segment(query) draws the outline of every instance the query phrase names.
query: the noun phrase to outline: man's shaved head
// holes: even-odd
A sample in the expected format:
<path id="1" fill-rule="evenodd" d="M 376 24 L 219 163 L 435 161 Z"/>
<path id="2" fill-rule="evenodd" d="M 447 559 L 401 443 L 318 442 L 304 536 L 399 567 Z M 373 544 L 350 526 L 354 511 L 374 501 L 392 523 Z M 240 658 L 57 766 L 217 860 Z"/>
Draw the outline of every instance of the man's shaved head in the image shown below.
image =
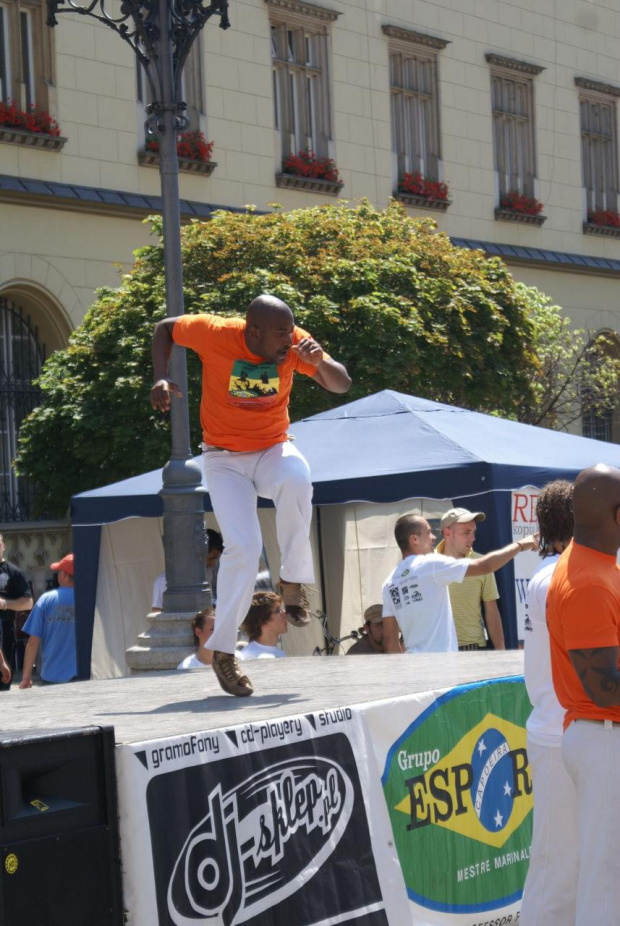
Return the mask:
<path id="1" fill-rule="evenodd" d="M 424 526 L 428 522 L 422 517 L 412 513 L 401 516 L 397 521 L 395 527 L 395 538 L 400 550 L 404 552 L 408 548 L 409 542 L 409 538 L 412 533 L 419 536 Z"/>
<path id="2" fill-rule="evenodd" d="M 294 316 L 289 306 L 282 300 L 272 295 L 264 294 L 252 300 L 247 310 L 246 317 L 245 340 L 250 351 L 267 361 L 278 365 L 284 363 L 293 344 Z"/>
<path id="3" fill-rule="evenodd" d="M 397 521 L 395 527 L 395 539 L 404 557 L 411 554 L 424 554 L 432 552 L 433 546 L 436 539 L 428 522 L 423 516 L 410 513 L 400 517 Z"/>
<path id="4" fill-rule="evenodd" d="M 577 542 L 605 552 L 611 552 L 614 556 L 620 542 L 620 469 L 602 464 L 597 464 L 580 472 L 575 482 L 573 498 L 573 509 L 575 525 L 575 538 Z"/>
<path id="5" fill-rule="evenodd" d="M 263 294 L 252 301 L 248 307 L 246 315 L 247 324 L 262 328 L 265 324 L 269 325 L 276 317 L 286 317 L 293 321 L 293 313 L 289 306 L 282 300 L 272 295 L 267 294 Z"/>

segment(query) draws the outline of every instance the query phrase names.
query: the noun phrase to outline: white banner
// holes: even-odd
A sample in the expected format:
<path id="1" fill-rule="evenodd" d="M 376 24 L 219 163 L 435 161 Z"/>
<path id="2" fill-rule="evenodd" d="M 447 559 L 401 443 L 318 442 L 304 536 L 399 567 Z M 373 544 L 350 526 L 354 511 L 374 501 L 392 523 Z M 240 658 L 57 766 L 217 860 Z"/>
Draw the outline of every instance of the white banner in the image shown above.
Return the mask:
<path id="1" fill-rule="evenodd" d="M 511 494 L 511 507 L 512 537 L 513 541 L 521 540 L 538 530 L 538 522 L 536 516 L 536 505 L 540 490 L 534 487 L 526 487 L 519 490 L 513 490 Z M 522 645 L 524 640 L 526 613 L 525 602 L 529 581 L 540 563 L 540 556 L 535 551 L 527 551 L 519 554 L 513 561 L 514 567 L 515 595 L 518 639 Z"/>
<path id="2" fill-rule="evenodd" d="M 249 923 L 259 926 L 333 926 L 350 923 L 378 926 L 407 923 L 408 907 L 402 876 L 391 842 L 390 825 L 380 785 L 380 776 L 363 720 L 357 708 L 342 709 L 116 748 L 125 903 L 129 926 L 195 926 L 206 922 L 224 926 Z"/>

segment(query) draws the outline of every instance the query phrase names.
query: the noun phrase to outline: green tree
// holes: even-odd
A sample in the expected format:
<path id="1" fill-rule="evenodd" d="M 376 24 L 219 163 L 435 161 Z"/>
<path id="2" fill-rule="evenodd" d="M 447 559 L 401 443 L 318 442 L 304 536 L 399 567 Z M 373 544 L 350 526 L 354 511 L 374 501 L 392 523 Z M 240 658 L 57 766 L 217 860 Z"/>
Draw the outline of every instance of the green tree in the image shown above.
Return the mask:
<path id="1" fill-rule="evenodd" d="M 546 364 L 553 353 L 549 317 L 562 321 L 559 309 L 550 307 L 540 293 L 516 283 L 501 260 L 453 246 L 430 220 L 411 220 L 397 202 L 380 212 L 364 202 L 354 209 L 337 205 L 262 216 L 219 212 L 207 223 L 192 223 L 183 229 L 185 311 L 240 314 L 255 296 L 269 291 L 289 303 L 298 322 L 349 368 L 354 383 L 346 401 L 388 388 L 532 422 L 548 393 Z M 153 325 L 166 314 L 161 240 L 136 252 L 136 262 L 117 290 L 103 289 L 65 349 L 50 357 L 39 380 L 44 400 L 21 427 L 16 467 L 36 483 L 38 510 L 62 515 L 72 494 L 163 465 L 169 453 L 168 421 L 149 407 L 151 377 L 150 342 Z M 297 378 L 290 411 L 293 420 L 342 403 L 343 397 L 330 395 L 305 377 Z M 198 359 L 188 351 L 189 397 L 192 445 L 198 453 L 200 372 Z M 160 234 L 160 222 L 154 219 L 154 232 Z"/>
<path id="2" fill-rule="evenodd" d="M 620 362 L 616 356 L 616 349 L 610 335 L 600 333 L 593 336 L 584 329 L 574 329 L 570 320 L 563 315 L 559 307 L 551 305 L 550 299 L 536 289 L 518 284 L 527 299 L 529 317 L 532 323 L 534 336 L 533 343 L 539 367 L 539 375 L 533 380 L 530 397 L 521 404 L 518 415 L 519 420 L 529 424 L 542 425 L 556 429 L 566 429 L 578 422 L 586 411 L 600 413 L 614 407 L 617 401 L 620 372 Z"/>

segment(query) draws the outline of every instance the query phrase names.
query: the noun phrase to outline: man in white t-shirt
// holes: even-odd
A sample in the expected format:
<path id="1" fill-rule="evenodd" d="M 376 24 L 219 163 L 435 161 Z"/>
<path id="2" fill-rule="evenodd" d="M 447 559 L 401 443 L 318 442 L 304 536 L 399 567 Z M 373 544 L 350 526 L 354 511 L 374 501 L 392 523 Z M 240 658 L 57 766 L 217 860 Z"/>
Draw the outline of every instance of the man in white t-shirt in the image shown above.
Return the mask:
<path id="1" fill-rule="evenodd" d="M 247 661 L 252 659 L 285 657 L 285 653 L 278 645 L 281 635 L 288 631 L 288 624 L 286 612 L 282 598 L 274 592 L 264 591 L 254 592 L 251 606 L 240 628 L 249 636 L 249 644 L 236 652 L 238 660 Z"/>
<path id="2" fill-rule="evenodd" d="M 578 832 L 577 795 L 573 782 L 563 764 L 561 748 L 565 710 L 558 701 L 552 682 L 549 635 L 546 618 L 547 591 L 559 557 L 569 543 L 573 533 L 572 483 L 559 479 L 545 486 L 539 495 L 537 506 L 542 561 L 528 585 L 525 626 L 525 683 L 533 709 L 527 722 L 527 751 L 532 775 L 534 800 L 533 833 L 528 874 L 525 883 L 520 921 L 523 926 L 562 926 L 575 923 L 578 870 Z"/>
<path id="3" fill-rule="evenodd" d="M 399 628 L 402 633 L 407 653 L 457 651 L 458 647 L 448 588 L 449 584 L 462 582 L 466 576 L 479 576 L 494 572 L 509 562 L 521 551 L 538 548 L 535 536 L 514 542 L 503 548 L 475 559 L 456 559 L 432 552 L 436 538 L 425 518 L 412 514 L 405 514 L 398 519 L 395 526 L 395 538 L 402 555 L 402 560 L 385 581 L 383 587 L 383 608 L 384 648 L 387 653 L 400 653 Z"/>

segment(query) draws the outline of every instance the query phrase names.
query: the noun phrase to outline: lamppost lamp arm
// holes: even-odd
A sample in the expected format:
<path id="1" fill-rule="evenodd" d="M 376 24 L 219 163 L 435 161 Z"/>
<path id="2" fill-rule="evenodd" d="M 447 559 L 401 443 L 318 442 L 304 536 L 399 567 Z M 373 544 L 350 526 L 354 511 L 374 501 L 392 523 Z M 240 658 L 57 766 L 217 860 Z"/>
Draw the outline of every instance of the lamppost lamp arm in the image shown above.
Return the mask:
<path id="1" fill-rule="evenodd" d="M 47 0 L 47 25 L 53 27 L 58 24 L 57 15 L 64 13 L 75 13 L 93 18 L 114 30 L 133 50 L 148 79 L 153 101 L 158 104 L 175 103 L 178 108 L 177 114 L 182 120 L 176 128 L 183 129 L 185 120 L 181 112 L 186 108 L 181 100 L 181 75 L 192 44 L 198 33 L 213 15 L 220 16 L 220 28 L 227 29 L 231 26 L 228 16 L 228 0 L 214 0 L 206 7 L 198 0 L 167 0 L 168 21 L 162 29 L 158 0 L 121 0 L 117 14 L 109 13 L 109 4 L 104 0 L 94 0 L 83 5 L 73 0 Z M 161 84 L 161 38 L 172 46 L 172 71 L 174 92 L 172 100 L 166 100 L 165 88 Z"/>

